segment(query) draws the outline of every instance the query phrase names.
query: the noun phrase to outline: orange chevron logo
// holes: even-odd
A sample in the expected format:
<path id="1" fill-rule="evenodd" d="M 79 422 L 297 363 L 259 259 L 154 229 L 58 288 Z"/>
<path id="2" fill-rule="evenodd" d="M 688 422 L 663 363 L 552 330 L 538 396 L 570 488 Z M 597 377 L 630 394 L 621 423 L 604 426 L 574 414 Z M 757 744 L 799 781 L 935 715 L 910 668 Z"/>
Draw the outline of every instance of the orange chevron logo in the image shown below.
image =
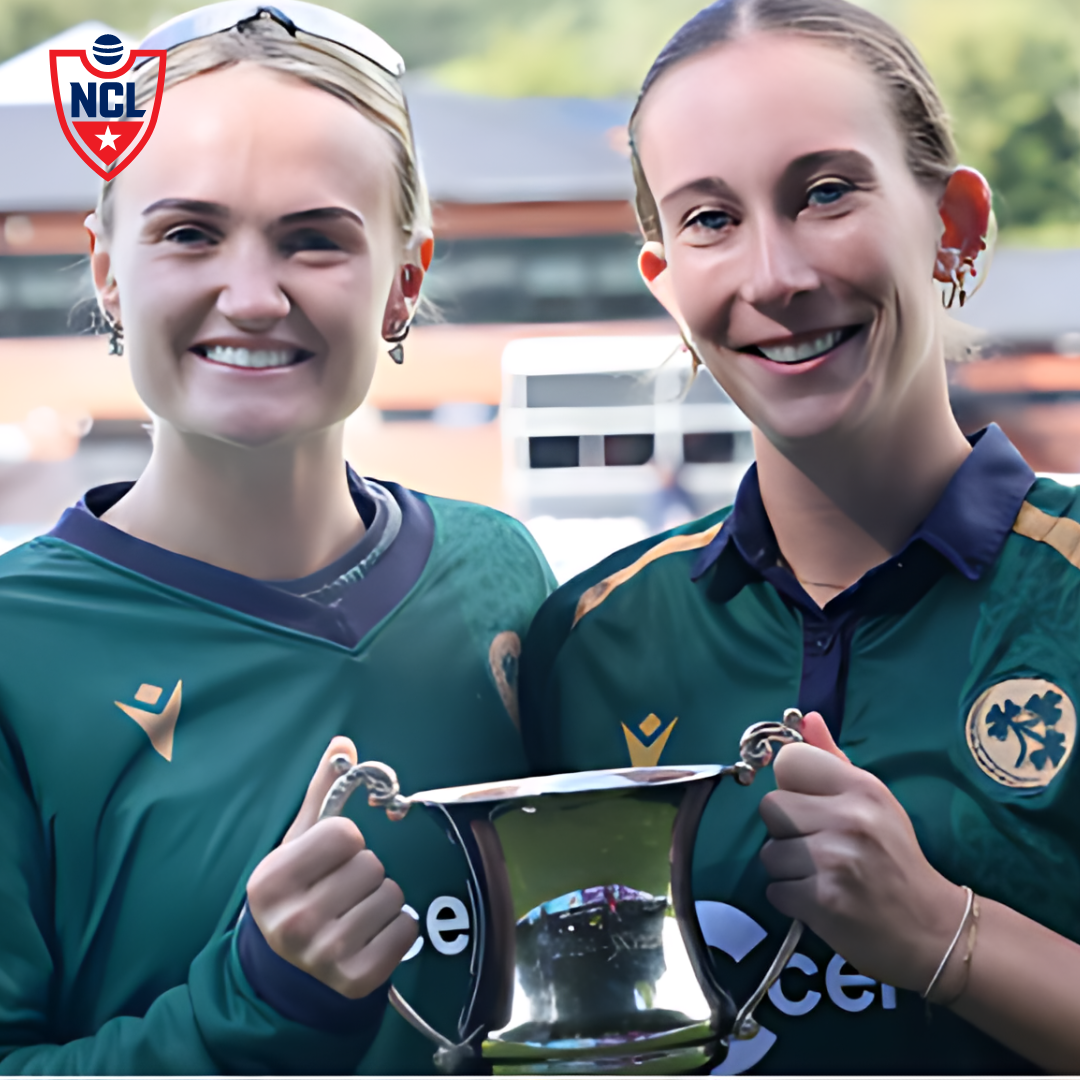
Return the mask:
<path id="1" fill-rule="evenodd" d="M 167 761 L 171 761 L 172 757 L 174 733 L 181 707 L 182 681 L 178 680 L 165 705 L 160 712 L 154 712 L 115 701 L 115 705 L 142 728 L 149 738 L 154 749 Z M 146 705 L 155 706 L 163 693 L 163 688 L 143 683 L 134 695 L 136 701 Z"/>
<path id="2" fill-rule="evenodd" d="M 650 713 L 636 728 L 648 739 L 648 743 L 643 741 L 629 729 L 625 723 L 621 725 L 627 744 L 632 766 L 637 767 L 653 767 L 657 765 L 672 731 L 679 717 L 674 718 L 662 731 L 656 732 L 663 726 L 661 721 L 654 713 Z"/>

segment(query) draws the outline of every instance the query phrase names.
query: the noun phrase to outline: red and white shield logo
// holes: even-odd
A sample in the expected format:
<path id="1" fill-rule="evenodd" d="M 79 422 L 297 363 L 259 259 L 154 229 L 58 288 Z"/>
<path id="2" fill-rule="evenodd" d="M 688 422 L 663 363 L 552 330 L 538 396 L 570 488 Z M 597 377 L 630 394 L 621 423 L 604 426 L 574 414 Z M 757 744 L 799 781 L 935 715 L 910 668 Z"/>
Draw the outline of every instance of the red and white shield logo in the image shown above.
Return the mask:
<path id="1" fill-rule="evenodd" d="M 131 162 L 146 144 L 155 127 L 162 96 L 166 57 L 165 50 L 127 50 L 114 35 L 104 34 L 93 43 L 93 62 L 85 50 L 49 50 L 54 101 L 62 130 L 73 149 L 103 180 L 113 179 Z M 140 77 L 145 73 L 142 61 L 151 66 L 156 81 L 153 100 L 137 108 L 135 96 L 135 67 L 138 63 Z"/>

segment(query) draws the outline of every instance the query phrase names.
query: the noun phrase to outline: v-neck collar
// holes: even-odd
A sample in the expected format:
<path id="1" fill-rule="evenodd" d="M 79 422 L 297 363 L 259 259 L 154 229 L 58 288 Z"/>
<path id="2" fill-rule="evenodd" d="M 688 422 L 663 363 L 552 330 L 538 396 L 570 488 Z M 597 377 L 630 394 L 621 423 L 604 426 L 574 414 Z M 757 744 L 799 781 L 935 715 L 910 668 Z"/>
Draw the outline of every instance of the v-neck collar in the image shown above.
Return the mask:
<path id="1" fill-rule="evenodd" d="M 368 572 L 351 581 L 327 603 L 179 554 L 131 536 L 101 520 L 100 516 L 131 488 L 133 481 L 92 488 L 77 505 L 66 510 L 55 527 L 47 534 L 158 583 L 246 615 L 352 649 L 406 597 L 425 567 L 434 542 L 434 520 L 430 507 L 421 496 L 397 484 L 380 482 L 399 507 L 402 517 L 398 534 Z M 374 519 L 374 510 L 359 478 L 349 469 L 349 484 L 362 517 L 366 513 Z"/>

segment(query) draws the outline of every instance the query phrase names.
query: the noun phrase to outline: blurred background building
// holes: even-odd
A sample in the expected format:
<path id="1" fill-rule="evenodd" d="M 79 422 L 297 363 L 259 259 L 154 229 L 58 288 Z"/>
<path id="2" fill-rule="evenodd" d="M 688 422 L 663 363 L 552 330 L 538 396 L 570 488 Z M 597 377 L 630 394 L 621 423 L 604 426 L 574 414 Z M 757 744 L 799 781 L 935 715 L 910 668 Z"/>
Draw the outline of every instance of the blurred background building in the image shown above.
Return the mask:
<path id="1" fill-rule="evenodd" d="M 746 423 L 707 374 L 684 395 L 689 370 L 670 323 L 638 279 L 625 125 L 640 78 L 666 37 L 700 5 L 694 0 L 364 0 L 329 0 L 386 36 L 405 56 L 418 143 L 436 207 L 436 259 L 426 287 L 442 318 L 413 330 L 404 367 L 381 364 L 368 402 L 349 423 L 349 456 L 360 470 L 423 490 L 495 504 L 528 520 L 563 576 L 638 536 L 726 503 L 752 455 Z M 967 430 L 997 419 L 1038 470 L 1080 474 L 1080 3 L 1066 0 L 867 0 L 914 37 L 948 100 L 965 161 L 985 171 L 995 188 L 1001 239 L 989 281 L 961 315 L 990 334 L 985 358 L 953 368 L 954 405 Z M 61 137 L 47 76 L 49 47 L 83 47 L 108 26 L 133 39 L 195 0 L 0 0 L 0 431 L 0 547 L 48 527 L 66 505 L 92 484 L 136 476 L 149 454 L 144 414 L 121 359 L 109 357 L 95 327 L 82 220 L 97 198 L 97 180 Z"/>

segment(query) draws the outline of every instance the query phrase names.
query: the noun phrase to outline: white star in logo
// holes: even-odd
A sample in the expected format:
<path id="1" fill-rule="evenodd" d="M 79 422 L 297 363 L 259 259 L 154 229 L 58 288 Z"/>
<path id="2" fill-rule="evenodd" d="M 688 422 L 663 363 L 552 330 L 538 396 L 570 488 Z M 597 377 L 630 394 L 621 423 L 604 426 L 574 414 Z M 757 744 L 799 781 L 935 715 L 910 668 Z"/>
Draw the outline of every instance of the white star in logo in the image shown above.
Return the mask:
<path id="1" fill-rule="evenodd" d="M 101 142 L 100 150 L 107 146 L 112 149 L 116 149 L 116 141 L 122 133 L 112 133 L 109 127 L 107 126 L 104 133 L 96 136 Z"/>

